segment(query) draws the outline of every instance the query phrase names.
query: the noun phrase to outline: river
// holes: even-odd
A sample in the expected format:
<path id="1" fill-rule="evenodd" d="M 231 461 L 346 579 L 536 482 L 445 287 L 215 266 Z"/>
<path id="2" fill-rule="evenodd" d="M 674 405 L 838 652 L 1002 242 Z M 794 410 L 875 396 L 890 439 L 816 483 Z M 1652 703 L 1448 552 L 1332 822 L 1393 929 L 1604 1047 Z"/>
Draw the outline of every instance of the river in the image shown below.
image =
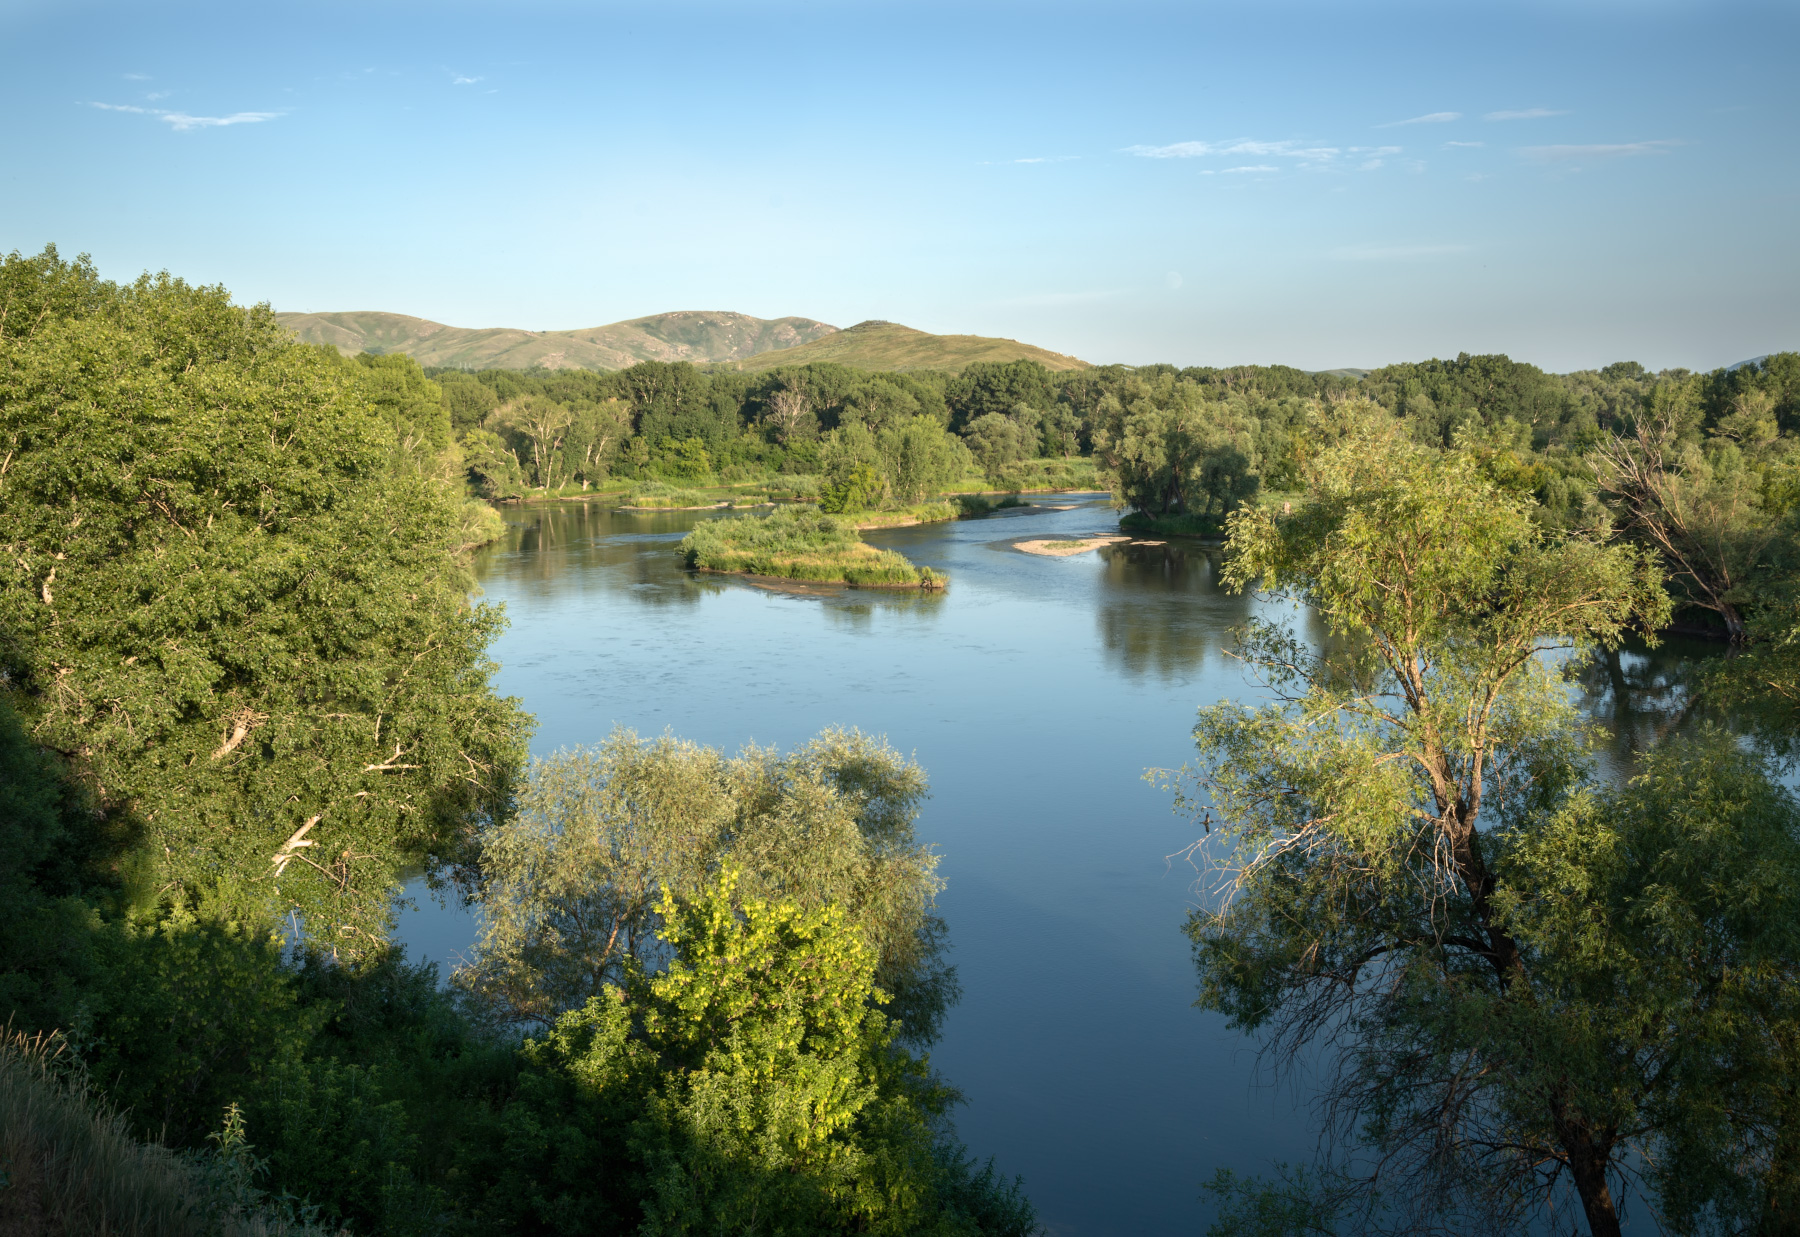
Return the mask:
<path id="1" fill-rule="evenodd" d="M 1194 870 L 1180 855 L 1198 831 L 1143 774 L 1187 760 L 1195 709 L 1218 699 L 1256 694 L 1227 649 L 1230 629 L 1263 604 L 1221 591 L 1207 552 L 1192 543 L 1111 547 L 1067 558 L 1036 557 L 1010 548 L 1018 538 L 1116 533 L 1116 515 L 1101 497 L 1072 495 L 986 518 L 872 533 L 866 539 L 951 575 L 943 595 L 819 588 L 797 593 L 681 570 L 674 546 L 703 514 L 629 515 L 576 505 L 512 509 L 507 537 L 478 556 L 477 573 L 488 600 L 505 604 L 511 625 L 494 647 L 500 691 L 519 697 L 538 720 L 534 753 L 600 740 L 617 725 L 736 750 L 748 742 L 793 747 L 830 725 L 860 727 L 917 756 L 933 783 L 917 832 L 943 855 L 941 904 L 964 992 L 932 1061 L 966 1095 L 957 1130 L 975 1153 L 1020 1176 L 1054 1237 L 1200 1233 L 1207 1219 L 1200 1186 L 1221 1166 L 1249 1174 L 1312 1155 L 1316 1138 L 1304 1098 L 1259 1073 L 1254 1044 L 1192 1006 L 1196 983 L 1182 924 L 1197 895 Z M 474 936 L 468 912 L 433 904 L 423 890 L 397 930 L 411 952 L 452 966 Z M 1627 654 L 1617 669 L 1654 691 L 1670 661 Z M 1622 705 L 1597 681 L 1595 707 L 1618 714 Z M 1624 717 L 1622 745 L 1645 723 Z"/>

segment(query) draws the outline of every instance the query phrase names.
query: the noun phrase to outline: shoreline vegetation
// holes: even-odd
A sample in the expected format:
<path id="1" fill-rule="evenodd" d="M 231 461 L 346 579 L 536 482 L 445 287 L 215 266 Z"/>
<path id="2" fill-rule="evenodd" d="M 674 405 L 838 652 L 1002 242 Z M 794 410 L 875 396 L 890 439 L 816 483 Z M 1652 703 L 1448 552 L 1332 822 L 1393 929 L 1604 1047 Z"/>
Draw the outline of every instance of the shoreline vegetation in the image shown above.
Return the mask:
<path id="1" fill-rule="evenodd" d="M 810 510 L 786 509 L 764 516 L 750 515 L 704 522 L 679 543 L 684 563 L 691 569 L 719 573 L 763 576 L 806 582 L 842 583 L 857 588 L 919 589 L 933 592 L 947 587 L 948 577 L 928 567 L 919 567 L 895 551 L 879 549 L 861 541 L 854 517 L 833 516 Z"/>

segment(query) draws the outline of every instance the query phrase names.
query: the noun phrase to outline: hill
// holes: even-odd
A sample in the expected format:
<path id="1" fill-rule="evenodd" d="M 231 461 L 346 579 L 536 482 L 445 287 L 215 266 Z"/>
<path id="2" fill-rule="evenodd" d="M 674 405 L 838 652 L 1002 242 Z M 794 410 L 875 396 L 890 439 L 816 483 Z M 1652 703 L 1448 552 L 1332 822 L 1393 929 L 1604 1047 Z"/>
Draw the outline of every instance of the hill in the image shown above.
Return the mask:
<path id="1" fill-rule="evenodd" d="M 973 362 L 1005 362 L 1029 358 L 1057 371 L 1088 368 L 1085 361 L 1008 339 L 967 335 L 935 335 L 893 323 L 870 320 L 805 343 L 775 351 L 760 352 L 738 363 L 738 368 L 752 372 L 818 362 L 831 362 L 871 370 L 959 370 Z"/>
<path id="2" fill-rule="evenodd" d="M 741 361 L 771 350 L 791 350 L 837 333 L 837 327 L 797 316 L 768 320 L 731 312 L 679 311 L 571 331 L 534 332 L 513 328 L 459 328 L 402 314 L 363 311 L 319 313 L 278 313 L 276 318 L 308 343 L 335 345 L 341 352 L 407 353 L 423 365 L 475 368 L 565 368 L 620 369 L 645 360 L 715 363 Z"/>

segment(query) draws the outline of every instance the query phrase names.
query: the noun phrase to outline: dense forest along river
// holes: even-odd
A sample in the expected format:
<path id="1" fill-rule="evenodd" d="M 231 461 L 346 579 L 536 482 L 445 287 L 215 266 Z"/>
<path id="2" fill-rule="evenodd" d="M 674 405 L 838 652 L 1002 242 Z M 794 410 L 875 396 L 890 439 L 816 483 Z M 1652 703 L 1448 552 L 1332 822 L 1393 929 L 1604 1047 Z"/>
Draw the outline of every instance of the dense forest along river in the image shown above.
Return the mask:
<path id="1" fill-rule="evenodd" d="M 880 734 L 922 763 L 933 787 L 917 832 L 943 854 L 941 902 L 964 992 L 932 1060 L 968 1097 L 956 1125 L 971 1149 L 1024 1181 L 1050 1232 L 1060 1237 L 1201 1232 L 1201 1185 L 1220 1166 L 1248 1173 L 1311 1157 L 1317 1139 L 1301 1096 L 1264 1084 L 1251 1043 L 1191 1006 L 1197 985 L 1182 927 L 1197 873 L 1178 855 L 1199 832 L 1142 774 L 1184 762 L 1196 708 L 1224 697 L 1255 694 L 1240 665 L 1223 654 L 1232 628 L 1262 603 L 1220 591 L 1206 551 L 1191 543 L 1112 547 L 1061 559 L 1011 549 L 1021 538 L 1116 533 L 1116 515 L 1102 499 L 1081 495 L 980 519 L 867 534 L 867 539 L 951 575 L 945 595 L 814 588 L 800 594 L 682 570 L 674 546 L 703 514 L 632 515 L 572 506 L 510 512 L 509 535 L 476 561 L 487 599 L 505 604 L 512 625 L 495 646 L 500 691 L 519 697 L 538 720 L 534 752 L 599 741 L 616 725 L 736 750 L 748 742 L 792 747 L 833 724 Z M 474 937 L 468 913 L 434 906 L 423 891 L 398 928 L 412 955 L 453 965 Z M 1649 682 L 1655 671 L 1642 657 L 1614 667 Z"/>

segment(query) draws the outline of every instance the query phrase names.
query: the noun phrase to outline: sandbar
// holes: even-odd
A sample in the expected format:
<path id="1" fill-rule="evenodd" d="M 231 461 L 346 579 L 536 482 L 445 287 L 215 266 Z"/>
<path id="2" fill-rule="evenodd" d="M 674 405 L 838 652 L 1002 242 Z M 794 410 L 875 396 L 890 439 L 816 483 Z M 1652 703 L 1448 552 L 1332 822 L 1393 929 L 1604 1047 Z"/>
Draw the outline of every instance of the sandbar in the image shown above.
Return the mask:
<path id="1" fill-rule="evenodd" d="M 1016 542 L 1013 548 L 1026 553 L 1044 556 L 1070 556 L 1096 549 L 1102 546 L 1130 541 L 1131 537 L 1124 535 L 1104 535 L 1078 539 L 1038 539 Z"/>

